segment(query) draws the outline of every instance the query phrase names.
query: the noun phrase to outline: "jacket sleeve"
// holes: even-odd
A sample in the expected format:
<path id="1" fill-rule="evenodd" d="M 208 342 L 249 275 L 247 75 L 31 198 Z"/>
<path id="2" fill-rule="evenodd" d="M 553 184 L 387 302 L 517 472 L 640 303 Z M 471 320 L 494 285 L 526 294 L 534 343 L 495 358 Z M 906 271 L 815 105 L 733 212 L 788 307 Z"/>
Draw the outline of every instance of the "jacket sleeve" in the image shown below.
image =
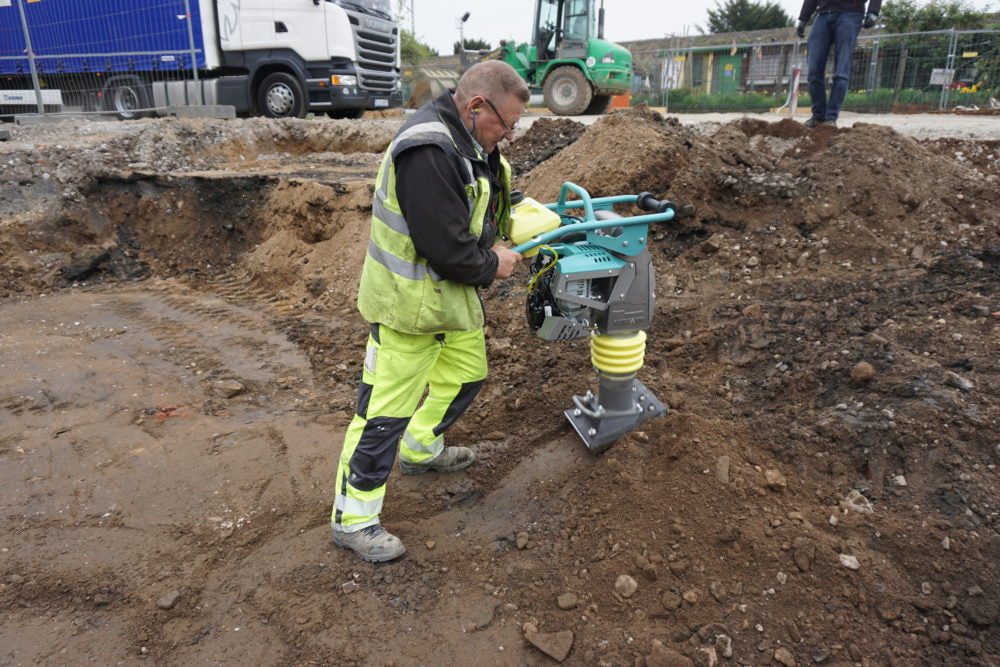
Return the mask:
<path id="1" fill-rule="evenodd" d="M 818 0 L 804 0 L 799 16 L 799 20 L 808 22 L 811 17 L 817 8 Z"/>
<path id="2" fill-rule="evenodd" d="M 396 194 L 402 212 L 407 221 L 412 242 L 418 254 L 426 259 L 433 270 L 448 279 L 475 286 L 487 286 L 495 279 L 498 262 L 496 254 L 489 249 L 479 247 L 477 238 L 469 231 L 469 203 L 466 197 L 465 182 L 454 160 L 450 159 L 439 146 L 423 145 L 406 150 L 395 158 Z"/>

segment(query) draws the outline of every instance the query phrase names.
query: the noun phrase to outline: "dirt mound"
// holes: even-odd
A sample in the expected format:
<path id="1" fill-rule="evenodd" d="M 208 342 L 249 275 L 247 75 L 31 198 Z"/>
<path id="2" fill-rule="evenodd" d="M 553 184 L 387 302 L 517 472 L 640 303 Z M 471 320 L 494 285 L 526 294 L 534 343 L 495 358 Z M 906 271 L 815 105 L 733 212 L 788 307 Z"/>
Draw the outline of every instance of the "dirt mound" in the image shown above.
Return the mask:
<path id="1" fill-rule="evenodd" d="M 567 148 L 523 176 L 521 182 L 526 193 L 539 201 L 555 201 L 562 184 L 567 181 L 578 184 L 596 197 L 633 193 L 644 190 L 659 189 L 688 164 L 688 152 L 693 143 L 694 132 L 643 107 L 632 109 L 612 112 L 589 126 L 584 134 Z"/>
<path id="2" fill-rule="evenodd" d="M 783 119 L 774 123 L 750 117 L 745 117 L 735 123 L 748 137 L 759 136 L 767 136 L 782 139 L 797 139 L 807 137 L 814 134 L 802 124 L 791 119 Z"/>
<path id="3" fill-rule="evenodd" d="M 12 663 L 85 662 L 403 664 L 542 664 L 538 646 L 570 642 L 567 664 L 638 665 L 688 658 L 696 665 L 783 663 L 994 664 L 1000 659 L 998 485 L 1000 226 L 995 144 L 960 141 L 915 142 L 877 124 L 806 132 L 798 123 L 742 120 L 704 132 L 638 109 L 608 114 L 581 133 L 573 121 L 548 121 L 511 144 L 510 154 L 533 169 L 517 177 L 526 195 L 552 202 L 567 179 L 600 196 L 648 191 L 693 207 L 695 215 L 655 227 L 649 245 L 657 276 L 657 304 L 640 379 L 671 409 L 594 458 L 584 450 L 560 413 L 594 385 L 586 342 L 542 342 L 523 323 L 527 268 L 484 291 L 491 373 L 479 399 L 446 437 L 477 450 L 477 466 L 455 475 L 392 476 L 383 521 L 408 544 L 408 556 L 390 564 L 365 564 L 330 546 L 327 517 L 339 444 L 353 412 L 367 329 L 354 307 L 378 155 L 397 127 L 327 121 L 144 122 L 17 130 L 15 146 L 0 146 L 0 276 L 4 276 L 0 344 L 0 474 L 6 542 L 0 552 L 0 601 L 9 611 L 0 634 Z M 396 624 L 398 634 L 374 630 L 371 617 Z"/>
<path id="4" fill-rule="evenodd" d="M 996 184 L 1000 176 L 1000 141 L 992 140 L 975 141 L 943 138 L 925 142 L 929 150 L 937 154 L 944 154 L 961 164 L 973 167 L 986 175 L 987 182 Z"/>
<path id="5" fill-rule="evenodd" d="M 852 129 L 823 128 L 809 133 L 792 121 L 782 121 L 769 128 L 750 118 L 725 125 L 706 137 L 699 137 L 656 119 L 615 114 L 593 124 L 579 140 L 523 178 L 525 192 L 539 199 L 553 202 L 563 181 L 573 181 L 597 196 L 636 193 L 646 189 L 675 202 L 693 205 L 704 230 L 713 227 L 719 240 L 728 234 L 738 238 L 739 251 L 759 258 L 766 254 L 765 265 L 778 263 L 773 243 L 745 233 L 763 227 L 772 239 L 783 239 L 781 248 L 822 244 L 810 254 L 822 253 L 832 260 L 858 262 L 901 260 L 908 254 L 963 238 L 987 222 L 995 224 L 1000 192 L 995 186 L 995 177 L 972 167 L 971 161 L 942 161 L 932 149 L 880 125 L 858 125 Z M 995 164 L 991 146 L 975 150 L 982 164 Z"/>
<path id="6" fill-rule="evenodd" d="M 504 148 L 503 153 L 509 162 L 516 177 L 529 171 L 540 163 L 548 159 L 580 137 L 586 128 L 584 124 L 565 118 L 542 118 L 533 123 L 526 132 Z"/>

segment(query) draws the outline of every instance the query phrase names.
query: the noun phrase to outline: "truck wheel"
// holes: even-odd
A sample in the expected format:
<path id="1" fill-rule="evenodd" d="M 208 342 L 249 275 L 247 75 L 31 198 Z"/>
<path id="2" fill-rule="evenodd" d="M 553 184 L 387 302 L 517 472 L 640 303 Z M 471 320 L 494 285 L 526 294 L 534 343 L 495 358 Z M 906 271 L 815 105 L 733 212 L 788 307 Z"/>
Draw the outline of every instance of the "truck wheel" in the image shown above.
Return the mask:
<path id="1" fill-rule="evenodd" d="M 284 72 L 276 72 L 265 77 L 258 89 L 257 98 L 258 107 L 262 115 L 271 118 L 304 118 L 306 114 L 305 94 L 301 84 L 295 76 Z"/>
<path id="2" fill-rule="evenodd" d="M 579 115 L 585 111 L 590 104 L 593 96 L 592 88 L 580 70 L 572 66 L 563 66 L 557 68 L 546 78 L 543 91 L 545 105 L 553 114 L 568 116 Z"/>
<path id="3" fill-rule="evenodd" d="M 589 115 L 597 115 L 605 113 L 609 107 L 611 102 L 611 95 L 595 95 L 592 100 L 589 106 L 585 109 L 584 114 Z"/>
<path id="4" fill-rule="evenodd" d="M 125 120 L 134 119 L 141 116 L 139 110 L 148 109 L 152 107 L 148 86 L 135 76 L 113 77 L 106 84 L 103 91 L 104 105 L 106 110 L 115 111 L 120 119 Z"/>
<path id="5" fill-rule="evenodd" d="M 346 109 L 330 110 L 326 112 L 329 118 L 336 119 L 359 119 L 364 115 L 365 109 L 361 108 L 356 109 Z"/>

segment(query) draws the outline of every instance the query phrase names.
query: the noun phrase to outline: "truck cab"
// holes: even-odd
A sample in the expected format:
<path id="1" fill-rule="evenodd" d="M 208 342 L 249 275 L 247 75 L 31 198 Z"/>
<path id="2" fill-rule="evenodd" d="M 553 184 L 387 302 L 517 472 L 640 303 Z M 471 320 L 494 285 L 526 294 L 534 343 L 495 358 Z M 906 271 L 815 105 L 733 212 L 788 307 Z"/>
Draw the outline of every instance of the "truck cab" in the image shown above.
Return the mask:
<path id="1" fill-rule="evenodd" d="M 0 69 L 0 114 L 66 110 L 116 113 L 121 119 L 180 106 L 216 105 L 233 106 L 238 114 L 301 118 L 310 112 L 341 118 L 359 117 L 367 110 L 402 106 L 398 25 L 393 21 L 391 0 L 82 0 L 7 4 L 0 4 Z"/>
<path id="2" fill-rule="evenodd" d="M 303 116 L 307 110 L 341 118 L 359 117 L 365 110 L 402 106 L 399 78 L 399 31 L 392 17 L 391 0 L 297 0 L 293 2 L 276 2 L 272 0 L 218 0 L 220 60 L 222 67 L 247 71 L 247 107 L 262 115 L 274 117 Z"/>

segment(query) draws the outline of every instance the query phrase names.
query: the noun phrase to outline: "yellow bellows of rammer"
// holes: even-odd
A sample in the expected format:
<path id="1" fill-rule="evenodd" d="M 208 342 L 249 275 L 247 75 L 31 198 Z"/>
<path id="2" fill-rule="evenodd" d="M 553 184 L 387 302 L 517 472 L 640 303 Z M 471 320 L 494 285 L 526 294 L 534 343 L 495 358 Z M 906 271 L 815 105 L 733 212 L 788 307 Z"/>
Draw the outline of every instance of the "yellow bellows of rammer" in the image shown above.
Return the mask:
<path id="1" fill-rule="evenodd" d="M 621 375 L 633 373 L 642 367 L 644 358 L 646 335 L 644 331 L 639 331 L 628 334 L 620 335 L 604 335 L 594 332 L 591 336 L 591 358 L 593 366 L 599 371 Z"/>

